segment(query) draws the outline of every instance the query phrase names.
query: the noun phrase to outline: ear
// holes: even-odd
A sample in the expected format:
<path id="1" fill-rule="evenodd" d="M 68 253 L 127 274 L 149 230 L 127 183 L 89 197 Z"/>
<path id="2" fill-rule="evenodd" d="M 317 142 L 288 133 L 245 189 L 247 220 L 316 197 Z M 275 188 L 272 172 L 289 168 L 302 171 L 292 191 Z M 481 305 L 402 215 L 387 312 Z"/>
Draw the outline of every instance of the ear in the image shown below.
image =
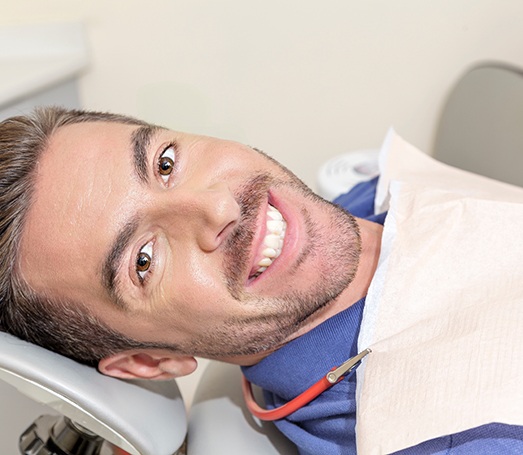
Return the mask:
<path id="1" fill-rule="evenodd" d="M 146 350 L 134 351 L 123 351 L 100 360 L 98 367 L 99 371 L 106 375 L 123 379 L 140 379 L 167 380 L 186 375 L 191 373 L 197 368 L 197 362 L 194 357 L 178 355 L 166 350 Z"/>

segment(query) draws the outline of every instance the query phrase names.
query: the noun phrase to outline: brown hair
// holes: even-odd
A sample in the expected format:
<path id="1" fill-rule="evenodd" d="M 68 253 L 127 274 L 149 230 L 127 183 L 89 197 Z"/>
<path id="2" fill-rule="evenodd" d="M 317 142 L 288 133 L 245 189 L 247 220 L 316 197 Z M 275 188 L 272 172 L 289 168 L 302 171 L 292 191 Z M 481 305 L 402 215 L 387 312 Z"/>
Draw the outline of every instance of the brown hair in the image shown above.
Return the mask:
<path id="1" fill-rule="evenodd" d="M 138 342 L 113 330 L 89 313 L 87 307 L 79 302 L 52 301 L 33 292 L 17 273 L 18 249 L 27 211 L 30 206 L 34 187 L 34 170 L 40 154 L 45 152 L 50 138 L 55 130 L 66 125 L 85 122 L 114 122 L 144 126 L 145 122 L 130 117 L 107 113 L 65 109 L 54 107 L 38 108 L 30 116 L 16 116 L 0 122 L 0 330 L 9 333 L 87 364 L 95 365 L 100 359 L 116 352 L 128 349 L 153 347 L 176 349 L 172 346 Z"/>

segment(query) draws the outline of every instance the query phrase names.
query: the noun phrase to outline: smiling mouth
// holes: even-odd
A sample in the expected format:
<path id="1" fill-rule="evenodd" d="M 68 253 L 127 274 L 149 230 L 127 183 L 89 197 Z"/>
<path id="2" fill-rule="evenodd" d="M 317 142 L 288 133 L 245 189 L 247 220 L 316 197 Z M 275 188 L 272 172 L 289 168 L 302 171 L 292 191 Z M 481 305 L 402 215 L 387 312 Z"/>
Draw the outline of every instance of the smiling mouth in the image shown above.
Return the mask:
<path id="1" fill-rule="evenodd" d="M 269 204 L 268 205 L 267 212 L 266 231 L 266 235 L 263 241 L 263 249 L 261 253 L 262 257 L 258 261 L 253 268 L 253 272 L 251 272 L 250 278 L 253 279 L 259 276 L 269 268 L 277 257 L 281 254 L 285 238 L 286 228 L 286 222 L 281 214 L 276 208 Z"/>

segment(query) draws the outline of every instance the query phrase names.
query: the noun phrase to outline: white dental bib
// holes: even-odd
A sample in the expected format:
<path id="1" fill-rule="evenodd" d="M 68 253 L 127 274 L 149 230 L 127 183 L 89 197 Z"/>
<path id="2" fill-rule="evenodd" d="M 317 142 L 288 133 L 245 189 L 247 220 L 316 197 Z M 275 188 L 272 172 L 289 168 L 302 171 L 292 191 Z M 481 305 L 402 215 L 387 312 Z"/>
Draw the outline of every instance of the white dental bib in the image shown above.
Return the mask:
<path id="1" fill-rule="evenodd" d="M 384 145 L 380 183 L 377 195 L 377 207 L 387 209 L 388 193 L 391 197 L 388 216 L 385 225 L 379 266 L 368 293 L 359 342 L 359 349 L 370 347 L 372 352 L 358 371 L 358 406 L 357 427 L 358 455 L 390 453 L 439 437 L 494 422 L 523 425 L 523 235 L 523 189 L 498 182 L 441 164 L 418 151 L 391 132 Z"/>

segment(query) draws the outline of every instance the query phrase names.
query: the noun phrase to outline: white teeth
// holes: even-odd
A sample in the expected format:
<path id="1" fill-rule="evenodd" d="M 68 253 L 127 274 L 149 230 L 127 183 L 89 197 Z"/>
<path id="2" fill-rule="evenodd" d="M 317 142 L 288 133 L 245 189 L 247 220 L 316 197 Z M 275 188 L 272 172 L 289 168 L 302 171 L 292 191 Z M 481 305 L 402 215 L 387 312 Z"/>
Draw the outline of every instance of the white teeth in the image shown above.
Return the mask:
<path id="1" fill-rule="evenodd" d="M 278 210 L 270 205 L 268 206 L 267 215 L 270 219 L 275 220 L 282 221 L 283 219 L 282 215 L 281 214 Z"/>
<path id="2" fill-rule="evenodd" d="M 266 248 L 262 251 L 263 257 L 258 263 L 259 268 L 254 276 L 258 276 L 266 270 L 272 263 L 274 259 L 278 257 L 281 253 L 284 242 L 286 227 L 286 223 L 281 214 L 275 207 L 268 205 L 267 214 L 267 221 L 266 225 L 267 229 L 267 233 L 264 242 Z"/>
<path id="3" fill-rule="evenodd" d="M 263 250 L 262 253 L 266 258 L 273 258 L 277 257 L 277 252 L 275 249 L 271 248 L 267 248 Z"/>
<path id="4" fill-rule="evenodd" d="M 281 232 L 283 227 L 283 223 L 282 220 L 268 220 L 267 223 L 267 228 L 274 234 L 275 234 L 279 235 Z"/>
<path id="5" fill-rule="evenodd" d="M 258 265 L 263 267 L 267 267 L 271 265 L 272 263 L 272 259 L 267 257 L 259 261 Z"/>
<path id="6" fill-rule="evenodd" d="M 280 239 L 279 235 L 271 234 L 270 234 L 266 236 L 264 240 L 264 244 L 268 247 L 276 250 L 280 248 Z"/>

